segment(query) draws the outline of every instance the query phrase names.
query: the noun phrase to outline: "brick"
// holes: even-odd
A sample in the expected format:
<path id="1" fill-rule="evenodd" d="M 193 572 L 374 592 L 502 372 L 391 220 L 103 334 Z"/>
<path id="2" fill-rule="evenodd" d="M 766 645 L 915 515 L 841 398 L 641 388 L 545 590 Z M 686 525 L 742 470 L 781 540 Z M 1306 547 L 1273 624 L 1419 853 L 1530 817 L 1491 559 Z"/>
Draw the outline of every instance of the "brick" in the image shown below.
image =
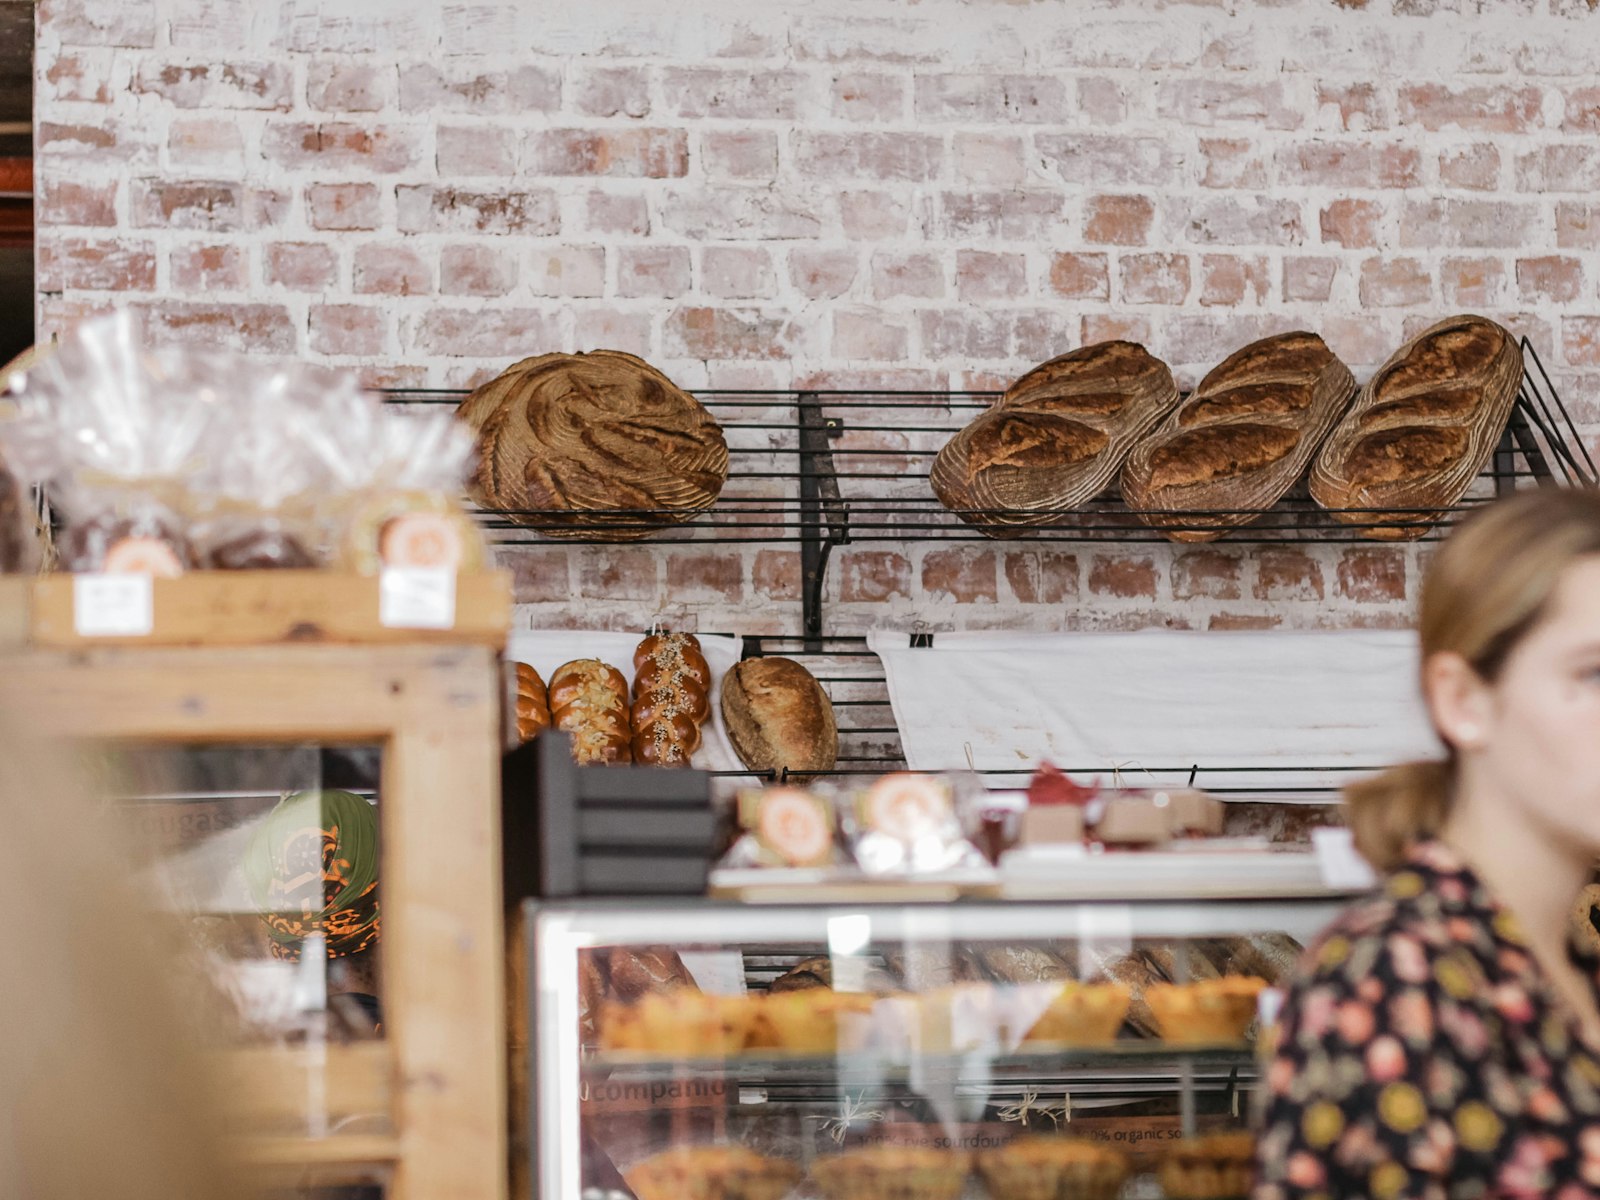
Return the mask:
<path id="1" fill-rule="evenodd" d="M 905 79 L 896 76 L 867 72 L 855 72 L 836 75 L 830 85 L 830 110 L 834 117 L 854 121 L 871 122 L 900 120 L 905 115 L 908 89 Z"/>
<path id="2" fill-rule="evenodd" d="M 1561 319 L 1562 348 L 1564 359 L 1571 366 L 1600 366 L 1600 317 L 1588 316 L 1568 316 Z"/>
<path id="3" fill-rule="evenodd" d="M 649 71 L 640 67 L 605 67 L 585 70 L 575 74 L 570 86 L 576 111 L 595 117 L 624 117 L 638 119 L 649 115 L 651 108 Z"/>
<path id="4" fill-rule="evenodd" d="M 714 189 L 695 189 L 662 197 L 659 210 L 661 225 L 666 229 L 694 241 L 814 239 L 821 236 L 823 225 L 817 205 L 781 189 L 765 187 L 725 187 Z"/>
<path id="5" fill-rule="evenodd" d="M 1418 260 L 1406 258 L 1399 259 L 1369 258 L 1362 263 L 1359 288 L 1362 305 L 1376 307 L 1392 307 L 1425 304 L 1432 298 L 1432 282 L 1427 266 Z"/>
<path id="6" fill-rule="evenodd" d="M 246 0 L 163 0 L 161 7 L 171 45 L 186 48 L 216 50 L 232 50 L 250 41 L 252 20 L 258 10 Z"/>
<path id="7" fill-rule="evenodd" d="M 700 290 L 709 295 L 725 299 L 770 297 L 776 292 L 776 278 L 770 252 L 761 247 L 707 247 L 701 253 Z"/>
<path id="8" fill-rule="evenodd" d="M 286 190 L 256 187 L 247 190 L 245 200 L 245 227 L 252 230 L 273 228 L 281 225 L 288 219 L 291 202 L 291 193 Z"/>
<path id="9" fill-rule="evenodd" d="M 1384 130 L 1390 128 L 1391 116 L 1387 101 L 1376 85 L 1370 82 L 1354 83 L 1337 83 L 1319 82 L 1316 86 L 1316 103 L 1320 111 L 1332 109 L 1336 127 L 1348 132 L 1362 132 Z"/>
<path id="10" fill-rule="evenodd" d="M 1546 145 L 1530 153 L 1518 156 L 1515 161 L 1516 186 L 1519 191 L 1542 193 L 1563 191 L 1591 193 L 1600 189 L 1600 147 L 1588 144 Z"/>
<path id="11" fill-rule="evenodd" d="M 1084 240 L 1091 244 L 1138 246 L 1146 244 L 1154 217 L 1154 203 L 1146 196 L 1102 195 L 1090 197 L 1087 204 Z"/>
<path id="12" fill-rule="evenodd" d="M 528 543 L 514 548 L 501 547 L 497 554 L 498 565 L 511 573 L 512 602 L 521 604 L 544 603 L 572 603 L 573 593 L 570 578 L 570 552 L 567 548 Z M 579 595 L 588 598 L 587 592 Z M 653 593 L 647 599 L 655 599 Z"/>
<path id="13" fill-rule="evenodd" d="M 555 112 L 561 106 L 561 83 L 559 71 L 551 68 L 524 66 L 511 71 L 476 72 L 452 68 L 447 73 L 429 63 L 402 68 L 398 77 L 400 108 L 406 112 L 444 113 L 463 112 L 484 115 L 520 115 L 532 112 Z"/>
<path id="14" fill-rule="evenodd" d="M 1582 265 L 1580 259 L 1564 256 L 1546 256 L 1537 258 L 1519 259 L 1516 263 L 1516 274 L 1520 295 L 1524 301 L 1571 302 L 1580 296 L 1583 282 Z"/>
<path id="15" fill-rule="evenodd" d="M 646 199 L 641 195 L 590 192 L 584 199 L 584 227 L 591 232 L 643 236 L 651 232 Z"/>
<path id="16" fill-rule="evenodd" d="M 744 595 L 742 560 L 734 553 L 723 551 L 668 552 L 666 569 L 666 596 L 669 602 L 718 601 L 741 601 Z"/>
<path id="17" fill-rule="evenodd" d="M 1261 549 L 1256 555 L 1256 578 L 1251 592 L 1257 600 L 1280 602 L 1323 600 L 1325 595 L 1325 585 L 1320 562 L 1302 550 Z"/>
<path id="18" fill-rule="evenodd" d="M 319 353 L 336 356 L 349 355 L 373 356 L 382 353 L 385 346 L 385 320 L 383 312 L 377 308 L 352 305 L 312 305 L 309 315 L 310 348 Z"/>
<path id="19" fill-rule="evenodd" d="M 1157 569 L 1153 558 L 1146 555 L 1119 555 L 1096 553 L 1091 556 L 1088 582 L 1090 592 L 1095 595 L 1113 597 L 1155 599 L 1158 583 Z"/>
<path id="20" fill-rule="evenodd" d="M 147 166 L 155 161 L 154 146 L 142 139 L 146 128 L 137 125 L 112 122 L 101 124 L 84 123 L 70 124 L 42 120 L 38 122 L 34 145 L 35 157 L 40 160 L 96 164 L 115 162 Z"/>
<path id="21" fill-rule="evenodd" d="M 926 253 L 906 253 L 883 251 L 872 255 L 871 266 L 874 299 L 882 300 L 899 297 L 940 298 L 945 295 L 944 267 L 935 255 Z"/>
<path id="22" fill-rule="evenodd" d="M 672 298 L 688 294 L 692 287 L 692 272 L 690 250 L 685 246 L 653 245 L 635 247 L 625 246 L 618 249 L 618 272 L 617 295 L 623 297 L 653 297 Z"/>
<path id="23" fill-rule="evenodd" d="M 1240 123 L 1269 129 L 1288 130 L 1298 128 L 1302 122 L 1301 106 L 1286 96 L 1284 84 L 1280 81 L 1261 83 L 1244 80 L 1181 78 L 1164 80 L 1157 85 L 1157 114 L 1163 119 L 1201 127 Z"/>
<path id="24" fill-rule="evenodd" d="M 1498 149 L 1490 144 L 1476 144 L 1442 152 L 1439 157 L 1440 182 L 1448 186 L 1472 190 L 1491 191 L 1498 189 L 1500 173 L 1500 157 Z"/>
<path id="25" fill-rule="evenodd" d="M 288 310 L 280 305 L 256 303 L 252 304 L 200 303 L 171 300 L 164 300 L 138 306 L 144 317 L 146 334 L 154 344 L 211 347 L 242 352 L 287 355 L 297 352 L 298 340 L 296 328 Z"/>
<path id="26" fill-rule="evenodd" d="M 1212 614 L 1207 620 L 1206 629 L 1213 631 L 1250 631 L 1275 629 L 1281 627 L 1284 618 L 1278 614 L 1245 614 L 1224 612 Z"/>
<path id="27" fill-rule="evenodd" d="M 247 224 L 248 195 L 244 185 L 236 183 L 174 181 L 141 179 L 134 182 L 131 200 L 131 223 L 134 227 L 203 230 L 222 232 L 243 230 Z"/>
<path id="28" fill-rule="evenodd" d="M 1126 92 L 1120 83 L 1113 79 L 1101 77 L 1082 77 L 1077 80 L 1076 100 L 1079 112 L 1088 117 L 1095 127 L 1116 126 L 1128 117 L 1128 104 Z"/>
<path id="29" fill-rule="evenodd" d="M 364 63 L 339 60 L 317 60 L 307 65 L 307 102 L 312 109 L 334 112 L 366 113 L 382 111 L 394 101 L 395 77 L 390 69 Z"/>
<path id="30" fill-rule="evenodd" d="M 416 326 L 411 348 L 425 354 L 454 357 L 479 357 L 509 360 L 522 358 L 534 353 L 557 350 L 562 343 L 555 315 L 540 310 L 521 308 L 469 308 L 437 307 L 428 312 Z"/>
<path id="31" fill-rule="evenodd" d="M 1023 183 L 1026 173 L 1026 153 L 1022 139 L 1014 136 L 957 132 L 953 140 L 954 172 L 958 179 L 978 185 L 1018 186 Z"/>
<path id="32" fill-rule="evenodd" d="M 588 129 L 531 130 L 523 142 L 523 169 L 536 176 L 595 176 L 629 178 L 675 178 L 688 174 L 688 139 L 685 130 L 630 128 L 604 132 Z"/>
<path id="33" fill-rule="evenodd" d="M 1126 340 L 1148 345 L 1153 341 L 1154 335 L 1152 324 L 1147 317 L 1132 317 L 1125 314 L 1092 314 L 1082 317 L 1079 344 L 1090 345 L 1105 341 Z"/>
<path id="34" fill-rule="evenodd" d="M 445 246 L 440 250 L 440 292 L 445 295 L 500 296 L 507 294 L 517 285 L 517 260 L 490 245 L 472 244 Z"/>
<path id="35" fill-rule="evenodd" d="M 1005 314 L 967 308 L 951 310 L 923 310 L 919 314 L 923 353 L 935 358 L 996 360 L 1010 358 L 1012 324 Z"/>
<path id="36" fill-rule="evenodd" d="M 956 270 L 958 294 L 962 300 L 979 301 L 1021 297 L 1027 294 L 1027 261 L 1025 255 L 960 249 L 957 253 Z"/>
<path id="37" fill-rule="evenodd" d="M 805 177 L 824 181 L 839 180 L 870 180 L 927 182 L 937 178 L 943 163 L 943 139 L 920 134 L 863 132 L 851 133 L 803 132 L 795 135 L 795 166 Z"/>
<path id="38" fill-rule="evenodd" d="M 839 198 L 840 219 L 845 236 L 852 239 L 871 240 L 899 237 L 905 233 L 910 214 L 909 206 L 902 198 L 882 192 L 845 192 Z"/>
<path id="39" fill-rule="evenodd" d="M 1304 301 L 1322 303 L 1329 300 L 1338 269 L 1338 259 L 1325 257 L 1284 257 L 1283 290 L 1285 301 Z"/>
<path id="40" fill-rule="evenodd" d="M 1034 138 L 1036 150 L 1063 179 L 1094 180 L 1098 186 L 1123 187 L 1131 185 L 1176 186 L 1182 174 L 1182 160 L 1173 140 L 1162 137 L 1144 137 L 1091 133 L 1039 134 Z"/>
<path id="41" fill-rule="evenodd" d="M 692 67 L 670 67 L 663 72 L 662 93 L 667 109 L 679 117 L 692 119 L 767 120 L 794 121 L 804 110 L 809 78 L 800 72 L 779 70 L 729 70 L 696 66 Z"/>
<path id="42" fill-rule="evenodd" d="M 1003 569 L 1012 595 L 1017 602 L 1027 604 L 1058 604 L 1079 596 L 1079 560 L 1075 555 L 1051 550 L 1008 551 L 1004 556 Z"/>
<path id="43" fill-rule="evenodd" d="M 774 132 L 761 130 L 709 131 L 701 133 L 701 160 L 708 177 L 718 178 L 770 180 L 776 178 L 778 167 L 778 139 Z"/>
<path id="44" fill-rule="evenodd" d="M 356 231 L 377 229 L 380 222 L 380 205 L 378 188 L 374 185 L 358 183 L 309 185 L 305 190 L 307 219 L 313 229 L 336 231 Z"/>
<path id="45" fill-rule="evenodd" d="M 1204 187 L 1230 189 L 1260 189 L 1266 186 L 1266 166 L 1256 142 L 1246 139 L 1202 139 L 1199 143 L 1205 166 L 1202 182 Z"/>
<path id="46" fill-rule="evenodd" d="M 172 290 L 182 293 L 244 291 L 249 287 L 249 263 L 247 250 L 240 245 L 188 245 L 175 248 L 170 255 L 170 277 Z"/>
<path id="47" fill-rule="evenodd" d="M 1052 256 L 1049 275 L 1049 289 L 1056 295 L 1068 298 L 1110 300 L 1109 257 L 1103 254 L 1058 253 Z"/>
<path id="48" fill-rule="evenodd" d="M 1178 206 L 1177 230 L 1190 243 L 1232 246 L 1285 246 L 1301 244 L 1305 238 L 1299 203 L 1289 200 L 1272 200 L 1240 197 L 1204 198 Z"/>
<path id="49" fill-rule="evenodd" d="M 111 227 L 117 225 L 116 200 L 119 183 L 114 180 L 98 183 L 83 183 L 61 179 L 41 178 L 36 181 L 36 219 L 39 225 L 54 225 Z"/>
<path id="50" fill-rule="evenodd" d="M 1399 88 L 1399 121 L 1401 125 L 1420 125 L 1431 132 L 1455 128 L 1477 132 L 1526 133 L 1537 127 L 1540 121 L 1543 100 L 1541 90 L 1535 87 L 1482 86 L 1454 87 L 1442 84 L 1417 84 Z"/>
<path id="51" fill-rule="evenodd" d="M 64 340 L 82 322 L 115 313 L 123 307 L 125 302 L 116 297 L 94 300 L 84 299 L 81 295 L 68 299 L 57 295 L 41 294 L 37 300 L 35 320 L 35 338 L 42 343 Z"/>
<path id="52" fill-rule="evenodd" d="M 797 59 L 827 62 L 846 62 L 862 59 L 893 63 L 934 62 L 939 55 L 928 49 L 917 45 L 911 35 L 920 27 L 907 21 L 866 17 L 847 10 L 837 15 L 798 16 L 788 24 L 790 44 Z"/>
<path id="53" fill-rule="evenodd" d="M 704 360 L 725 358 L 780 361 L 790 356 L 801 346 L 808 323 L 800 323 L 793 314 L 780 311 L 687 307 L 674 310 L 667 318 L 663 333 L 667 355 Z"/>
<path id="54" fill-rule="evenodd" d="M 856 252 L 852 249 L 796 248 L 788 254 L 788 275 L 791 286 L 807 299 L 824 299 L 845 296 L 850 290 L 859 272 L 859 262 Z"/>
<path id="55" fill-rule="evenodd" d="M 1059 191 L 976 191 L 945 193 L 940 197 L 940 222 L 936 232 L 946 239 L 995 238 L 1011 241 L 1054 240 L 1061 232 L 1063 197 Z"/>
<path id="56" fill-rule="evenodd" d="M 367 390 L 390 389 L 419 389 L 428 387 L 429 373 L 425 366 L 381 366 L 370 365 L 357 367 L 355 371 L 358 385 Z"/>
<path id="57" fill-rule="evenodd" d="M 950 122 L 993 124 L 1063 124 L 1070 111 L 1067 83 L 1062 79 L 1046 75 L 986 75 L 918 74 L 915 80 L 913 105 L 915 118 L 919 123 Z"/>
<path id="58" fill-rule="evenodd" d="M 264 275 L 266 284 L 281 286 L 298 291 L 318 292 L 331 289 L 337 281 L 338 257 L 332 246 L 318 243 L 270 243 L 264 249 Z"/>
<path id="59" fill-rule="evenodd" d="M 159 17 L 155 0 L 42 0 L 38 7 L 37 21 L 40 32 L 69 46 L 105 46 L 135 48 L 149 48 L 155 45 Z"/>
<path id="60" fill-rule="evenodd" d="M 1178 553 L 1172 560 L 1170 574 L 1173 598 L 1180 601 L 1200 599 L 1219 600 L 1236 600 L 1241 598 L 1242 559 L 1237 555 L 1215 550 L 1197 550 Z"/>
<path id="61" fill-rule="evenodd" d="M 393 295 L 398 296 L 431 294 L 433 290 L 433 274 L 431 265 L 420 249 L 406 242 L 370 243 L 358 246 L 354 252 L 353 269 L 353 291 L 357 294 Z"/>
<path id="62" fill-rule="evenodd" d="M 401 185 L 396 188 L 398 229 L 403 233 L 422 233 L 520 235 L 549 236 L 560 232 L 560 215 L 556 194 L 551 190 L 477 191 L 429 185 Z"/>
<path id="63" fill-rule="evenodd" d="M 189 65 L 148 61 L 135 74 L 131 84 L 133 93 L 156 95 L 177 107 L 188 108 L 287 111 L 293 107 L 293 71 L 288 65 L 265 62 L 240 62 Z"/>
<path id="64" fill-rule="evenodd" d="M 795 551 L 759 550 L 755 557 L 752 569 L 753 588 L 756 595 L 767 599 L 783 601 L 798 601 L 802 595 L 802 577 L 800 555 Z"/>
<path id="65" fill-rule="evenodd" d="M 374 7 L 359 5 L 332 7 L 322 4 L 294 4 L 273 45 L 298 53 L 368 53 L 383 52 L 393 57 L 433 48 L 440 38 L 431 24 L 423 24 L 422 10 L 394 6 Z"/>
<path id="66" fill-rule="evenodd" d="M 1441 295 L 1447 304 L 1465 307 L 1492 307 L 1499 303 L 1504 283 L 1504 262 L 1497 258 L 1445 258 L 1440 265 Z"/>
<path id="67" fill-rule="evenodd" d="M 419 158 L 419 141 L 415 132 L 397 127 L 371 126 L 347 122 L 329 121 L 325 122 L 270 122 L 262 132 L 261 151 L 265 159 L 286 169 L 341 170 L 369 171 L 380 174 L 393 174 L 416 164 Z"/>
<path id="68" fill-rule="evenodd" d="M 604 308 L 600 309 L 574 309 L 575 345 L 577 349 L 607 348 L 620 350 L 648 358 L 654 353 L 651 317 L 643 313 Z"/>
<path id="69" fill-rule="evenodd" d="M 1556 205 L 1556 245 L 1564 249 L 1600 249 L 1600 204 L 1593 205 L 1564 201 Z"/>
<path id="70" fill-rule="evenodd" d="M 1358 602 L 1375 603 L 1402 601 L 1407 598 L 1405 551 L 1394 548 L 1358 548 L 1343 550 L 1337 568 L 1337 590 L 1340 597 Z"/>
<path id="71" fill-rule="evenodd" d="M 43 74 L 39 94 L 40 98 L 59 101 L 104 104 L 110 103 L 113 95 L 114 60 L 108 50 L 85 50 L 73 53 L 59 51 Z"/>
<path id="72" fill-rule="evenodd" d="M 238 121 L 198 118 L 173 120 L 168 127 L 168 161 L 175 167 L 187 168 L 224 166 L 237 168 L 242 167 L 244 159 L 243 133 Z"/>
<path id="73" fill-rule="evenodd" d="M 1201 257 L 1201 304 L 1233 307 L 1245 304 L 1259 305 L 1265 302 L 1270 292 L 1269 261 L 1263 257 L 1240 258 L 1235 256 L 1207 254 Z"/>
<path id="74" fill-rule="evenodd" d="M 35 285 L 40 292 L 58 292 L 68 289 L 119 291 L 153 291 L 156 285 L 156 260 L 153 244 L 144 241 L 50 237 L 42 236 L 37 241 L 37 273 Z"/>
<path id="75" fill-rule="evenodd" d="M 929 550 L 922 560 L 920 573 L 922 594 L 933 600 L 947 599 L 957 604 L 992 603 L 997 600 L 997 553 L 991 549 L 961 548 Z"/>
<path id="76" fill-rule="evenodd" d="M 1566 91 L 1564 98 L 1564 115 L 1561 127 L 1564 132 L 1593 134 L 1600 133 L 1600 87 L 1590 86 Z"/>
<path id="77" fill-rule="evenodd" d="M 1394 348 L 1395 342 L 1382 319 L 1374 316 L 1329 316 L 1319 323 L 1319 331 L 1330 348 L 1339 359 L 1351 367 L 1375 366 L 1383 362 Z"/>
<path id="78" fill-rule="evenodd" d="M 603 246 L 563 246 L 550 248 L 536 248 L 531 255 L 529 285 L 534 295 L 547 296 L 592 298 L 604 295 L 606 279 L 606 252 Z"/>
<path id="79" fill-rule="evenodd" d="M 1407 201 L 1402 210 L 1400 226 L 1400 245 L 1405 248 L 1442 246 L 1468 248 L 1521 247 L 1530 243 L 1532 229 L 1539 211 L 1536 206 L 1500 201 L 1458 199 Z"/>
<path id="80" fill-rule="evenodd" d="M 1011 312 L 1012 357 L 1034 363 L 1045 361 L 1064 352 L 1075 344 L 1078 322 L 1074 314 L 1057 305 L 1046 309 L 1024 309 Z"/>
<path id="81" fill-rule="evenodd" d="M 879 603 L 899 597 L 909 599 L 911 595 L 911 563 L 903 555 L 890 551 L 852 550 L 839 555 L 837 562 L 840 584 L 840 601 L 847 603 L 861 602 Z"/>
<path id="82" fill-rule="evenodd" d="M 580 560 L 578 596 L 582 599 L 654 601 L 659 597 L 657 552 L 645 548 L 602 549 L 587 549 Z M 564 594 L 550 597 L 554 600 L 566 600 L 570 597 Z"/>
<path id="83" fill-rule="evenodd" d="M 514 135 L 509 129 L 478 126 L 454 126 L 440 125 L 436 132 L 436 167 L 439 174 L 453 178 L 463 176 L 508 176 L 514 173 L 516 149 Z"/>
<path id="84" fill-rule="evenodd" d="M 1189 259 L 1185 256 L 1176 254 L 1137 254 L 1123 256 L 1119 263 L 1122 301 L 1126 303 L 1180 305 L 1187 295 L 1191 283 Z"/>
<path id="85" fill-rule="evenodd" d="M 1323 208 L 1319 216 L 1322 241 L 1326 244 L 1337 244 L 1347 248 L 1372 248 L 1378 245 L 1378 228 L 1383 216 L 1382 206 L 1378 201 L 1342 199 L 1335 201 Z"/>
<path id="86" fill-rule="evenodd" d="M 835 358 L 851 361 L 900 361 L 907 358 L 909 345 L 909 330 L 901 319 L 875 308 L 839 308 L 831 313 L 831 348 Z"/>
<path id="87" fill-rule="evenodd" d="M 1421 151 L 1414 146 L 1373 144 L 1364 142 L 1318 140 L 1289 147 L 1278 156 L 1278 175 L 1283 182 L 1298 185 L 1347 189 L 1394 189 L 1420 186 L 1423 180 Z"/>

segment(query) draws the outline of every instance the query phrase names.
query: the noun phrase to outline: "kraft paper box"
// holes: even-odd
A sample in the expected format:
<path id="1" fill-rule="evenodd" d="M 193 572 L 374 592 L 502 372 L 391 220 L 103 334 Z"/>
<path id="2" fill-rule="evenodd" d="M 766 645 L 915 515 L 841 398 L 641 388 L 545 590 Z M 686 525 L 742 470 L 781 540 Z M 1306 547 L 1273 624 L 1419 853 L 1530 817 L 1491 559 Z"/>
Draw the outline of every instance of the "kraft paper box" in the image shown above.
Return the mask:
<path id="1" fill-rule="evenodd" d="M 1076 805 L 1059 804 L 1031 806 L 1021 813 L 1019 845 L 1038 845 L 1082 842 L 1085 832 L 1084 811 Z"/>

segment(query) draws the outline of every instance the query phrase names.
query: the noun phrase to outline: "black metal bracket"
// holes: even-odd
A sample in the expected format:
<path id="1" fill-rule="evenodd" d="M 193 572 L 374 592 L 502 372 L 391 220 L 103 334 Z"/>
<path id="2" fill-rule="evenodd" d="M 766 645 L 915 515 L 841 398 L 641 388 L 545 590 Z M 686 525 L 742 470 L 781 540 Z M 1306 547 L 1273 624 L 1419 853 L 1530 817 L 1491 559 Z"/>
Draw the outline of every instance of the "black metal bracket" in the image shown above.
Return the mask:
<path id="1" fill-rule="evenodd" d="M 843 432 L 843 423 L 838 418 L 825 416 L 819 392 L 800 392 L 796 401 L 800 455 L 799 477 L 803 628 L 807 653 L 821 652 L 822 612 L 828 560 L 834 547 L 850 541 L 848 509 L 841 496 L 830 442 Z"/>

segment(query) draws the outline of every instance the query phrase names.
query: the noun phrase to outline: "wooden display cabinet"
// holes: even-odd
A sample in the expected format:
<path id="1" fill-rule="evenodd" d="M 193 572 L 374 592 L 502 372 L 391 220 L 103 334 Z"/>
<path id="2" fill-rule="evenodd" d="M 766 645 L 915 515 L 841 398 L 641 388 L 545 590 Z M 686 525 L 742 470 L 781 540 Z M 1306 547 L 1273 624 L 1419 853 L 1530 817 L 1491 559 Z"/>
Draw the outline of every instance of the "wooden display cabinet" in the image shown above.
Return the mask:
<path id="1" fill-rule="evenodd" d="M 224 1052 L 224 1067 L 244 1128 L 305 1127 L 308 1087 L 315 1088 L 326 1125 L 347 1114 L 388 1114 L 377 1132 L 253 1136 L 241 1138 L 240 1153 L 270 1177 L 334 1183 L 377 1171 L 386 1177 L 386 1200 L 503 1200 L 507 1193 L 506 1057 L 499 812 L 503 709 L 499 655 L 509 623 L 509 587 L 501 574 L 458 579 L 455 627 L 448 630 L 404 631 L 378 626 L 377 580 L 323 573 L 199 574 L 156 584 L 150 637 L 85 639 L 73 632 L 73 579 L 7 580 L 1 601 L 0 700 L 13 729 L 72 740 L 164 746 L 375 744 L 382 747 L 381 849 L 383 1038 L 315 1048 L 267 1045 Z"/>

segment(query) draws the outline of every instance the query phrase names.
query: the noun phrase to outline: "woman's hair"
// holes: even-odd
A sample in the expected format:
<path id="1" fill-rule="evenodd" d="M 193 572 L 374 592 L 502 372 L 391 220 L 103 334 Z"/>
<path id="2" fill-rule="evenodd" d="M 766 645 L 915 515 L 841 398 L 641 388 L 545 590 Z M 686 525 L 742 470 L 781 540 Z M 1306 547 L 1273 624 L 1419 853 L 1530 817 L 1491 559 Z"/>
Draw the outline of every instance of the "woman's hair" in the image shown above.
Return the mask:
<path id="1" fill-rule="evenodd" d="M 1421 596 L 1419 627 L 1422 665 L 1440 653 L 1458 653 L 1485 682 L 1495 683 L 1516 646 L 1545 618 L 1564 573 L 1581 559 L 1600 555 L 1600 491 L 1541 488 L 1486 506 L 1461 523 L 1440 548 L 1426 573 Z M 1399 866 L 1410 844 L 1440 831 L 1453 801 L 1457 769 L 1456 750 L 1447 743 L 1446 759 L 1403 764 L 1345 789 L 1348 818 L 1358 850 L 1380 870 Z"/>

